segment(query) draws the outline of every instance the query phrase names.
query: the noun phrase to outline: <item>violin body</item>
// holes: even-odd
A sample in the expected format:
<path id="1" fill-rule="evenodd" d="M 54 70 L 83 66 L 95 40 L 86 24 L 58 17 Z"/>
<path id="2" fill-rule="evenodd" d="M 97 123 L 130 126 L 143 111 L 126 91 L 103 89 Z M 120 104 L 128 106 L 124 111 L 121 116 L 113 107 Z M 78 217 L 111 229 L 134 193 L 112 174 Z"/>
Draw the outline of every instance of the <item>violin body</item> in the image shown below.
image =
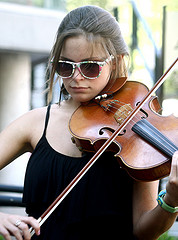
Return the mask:
<path id="1" fill-rule="evenodd" d="M 178 140 L 178 120 L 174 115 L 166 116 L 162 116 L 158 113 L 160 110 L 160 106 L 157 97 L 152 96 L 149 101 L 145 103 L 138 113 L 134 117 L 120 134 L 115 139 L 106 150 L 113 152 L 119 163 L 122 168 L 126 169 L 130 176 L 137 180 L 146 181 L 151 181 L 159 179 L 169 175 L 171 166 L 170 157 L 132 130 L 132 126 L 140 120 L 145 119 L 155 127 L 172 142 L 176 144 Z M 81 105 L 73 114 L 69 123 L 69 129 L 75 140 L 76 145 L 84 151 L 97 152 L 117 128 L 122 121 L 139 103 L 148 92 L 148 88 L 142 83 L 131 81 L 127 81 L 118 91 L 109 96 L 109 98 L 89 102 L 85 105 Z"/>

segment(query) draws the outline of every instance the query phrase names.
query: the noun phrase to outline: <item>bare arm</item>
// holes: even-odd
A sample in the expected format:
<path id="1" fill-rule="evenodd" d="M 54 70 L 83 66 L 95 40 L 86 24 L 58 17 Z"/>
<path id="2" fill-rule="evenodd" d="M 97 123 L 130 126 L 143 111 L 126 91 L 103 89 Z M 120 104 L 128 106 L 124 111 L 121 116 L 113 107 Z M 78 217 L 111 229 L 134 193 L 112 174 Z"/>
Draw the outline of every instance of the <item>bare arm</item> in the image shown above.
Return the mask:
<path id="1" fill-rule="evenodd" d="M 134 232 L 136 236 L 137 236 L 139 240 L 155 240 L 172 226 L 176 219 L 178 213 L 170 213 L 161 208 L 157 203 L 156 199 L 158 194 L 157 190 L 158 188 L 158 182 L 154 182 L 146 183 L 136 182 L 134 188 L 133 208 L 134 214 L 133 222 L 134 224 Z M 167 185 L 167 193 L 164 200 L 169 205 L 173 207 L 178 206 L 178 179 L 176 176 L 176 171 L 178 177 L 178 153 L 175 153 L 172 162 L 172 168 Z"/>
<path id="2" fill-rule="evenodd" d="M 27 113 L 13 122 L 6 128 L 0 133 L 0 169 L 1 169 L 11 162 L 16 158 L 26 152 L 32 152 L 34 147 L 33 145 L 34 139 L 35 139 L 39 140 L 42 129 L 44 125 L 45 111 L 42 109 L 37 109 L 39 110 L 34 110 Z"/>
<path id="3" fill-rule="evenodd" d="M 15 121 L 11 124 L 4 130 L 0 134 L 0 169 L 1 169 L 11 162 L 16 158 L 26 152 L 32 152 L 35 145 L 40 136 L 44 122 L 44 115 L 43 110 L 34 110 L 24 115 Z M 30 239 L 30 235 L 28 225 L 32 226 L 35 230 L 38 235 L 40 227 L 39 227 L 38 221 L 31 217 L 27 217 L 2 213 L 0 213 L 0 234 L 2 234 L 6 240 L 11 240 L 11 235 L 15 236 L 19 240 L 26 239 Z M 20 220 L 21 222 L 19 226 L 15 226 L 16 222 Z M 22 237 L 23 234 L 23 239 Z"/>
<path id="4" fill-rule="evenodd" d="M 31 147 L 29 143 L 28 136 L 26 131 L 28 127 L 26 126 L 25 128 L 25 122 L 22 121 L 22 119 L 18 119 L 7 127 L 7 128 L 0 133 L 0 170 L 16 158 L 24 153 L 28 151 L 31 151 Z"/>

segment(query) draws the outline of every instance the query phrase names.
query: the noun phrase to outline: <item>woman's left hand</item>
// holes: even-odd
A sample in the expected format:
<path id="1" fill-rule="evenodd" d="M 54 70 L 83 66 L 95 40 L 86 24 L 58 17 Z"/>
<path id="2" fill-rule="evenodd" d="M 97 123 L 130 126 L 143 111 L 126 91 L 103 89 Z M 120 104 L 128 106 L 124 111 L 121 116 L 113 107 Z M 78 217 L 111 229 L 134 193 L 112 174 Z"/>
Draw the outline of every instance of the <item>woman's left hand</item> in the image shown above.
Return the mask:
<path id="1" fill-rule="evenodd" d="M 176 151 L 173 155 L 172 159 L 171 170 L 170 174 L 169 179 L 166 186 L 166 191 L 167 191 L 165 196 L 164 199 L 167 204 L 173 207 L 177 207 L 178 205 L 178 151 Z"/>

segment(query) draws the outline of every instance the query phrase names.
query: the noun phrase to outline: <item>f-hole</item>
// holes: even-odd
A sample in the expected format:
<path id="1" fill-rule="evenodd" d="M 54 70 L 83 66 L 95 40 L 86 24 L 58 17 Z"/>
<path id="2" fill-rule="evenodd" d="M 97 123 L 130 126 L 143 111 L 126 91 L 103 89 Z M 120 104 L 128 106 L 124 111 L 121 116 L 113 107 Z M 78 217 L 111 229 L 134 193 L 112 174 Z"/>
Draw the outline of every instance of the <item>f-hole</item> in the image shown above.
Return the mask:
<path id="1" fill-rule="evenodd" d="M 104 127 L 99 130 L 99 135 L 103 135 L 105 131 L 111 131 L 109 132 L 113 133 L 116 131 L 113 129 L 108 127 Z M 126 132 L 126 130 L 123 130 L 122 133 L 118 134 L 118 136 L 123 136 Z"/>
<path id="2" fill-rule="evenodd" d="M 144 110 L 141 108 L 140 111 L 145 115 L 140 117 L 142 118 L 140 119 L 146 119 L 148 117 L 148 113 Z M 137 106 L 141 103 L 139 102 L 137 102 L 136 105 Z"/>

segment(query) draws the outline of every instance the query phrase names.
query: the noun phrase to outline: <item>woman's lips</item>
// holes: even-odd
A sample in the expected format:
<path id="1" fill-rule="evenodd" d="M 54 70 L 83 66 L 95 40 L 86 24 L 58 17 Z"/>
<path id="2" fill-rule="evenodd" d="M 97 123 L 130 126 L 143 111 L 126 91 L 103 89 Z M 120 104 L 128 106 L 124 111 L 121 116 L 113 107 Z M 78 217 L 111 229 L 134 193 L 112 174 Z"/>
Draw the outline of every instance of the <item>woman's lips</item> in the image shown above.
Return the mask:
<path id="1" fill-rule="evenodd" d="M 73 91 L 77 92 L 86 91 L 87 88 L 88 90 L 88 87 L 84 87 L 80 86 L 82 87 L 71 87 Z"/>

